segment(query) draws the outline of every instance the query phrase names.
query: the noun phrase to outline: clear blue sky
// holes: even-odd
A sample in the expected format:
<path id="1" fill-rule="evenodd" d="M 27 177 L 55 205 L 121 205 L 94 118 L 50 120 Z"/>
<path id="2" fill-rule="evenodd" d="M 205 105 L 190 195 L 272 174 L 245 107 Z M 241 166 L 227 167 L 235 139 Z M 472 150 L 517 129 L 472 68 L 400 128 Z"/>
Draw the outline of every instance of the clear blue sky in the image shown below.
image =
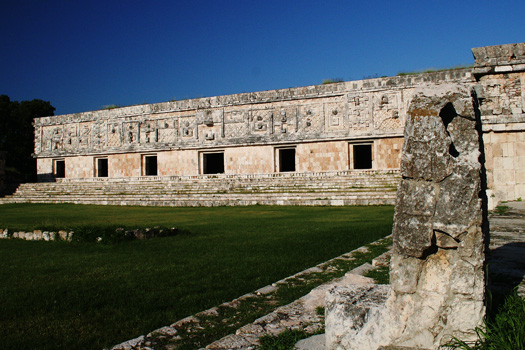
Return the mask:
<path id="1" fill-rule="evenodd" d="M 180 1 L 130 0 L 0 0 L 0 31 L 2 39 L 0 53 L 0 93 L 19 101 L 37 98 L 52 102 L 57 114 L 74 113 L 99 109 L 109 104 L 127 105 L 320 84 L 323 79 L 336 78 L 355 80 L 377 75 L 395 75 L 399 72 L 453 66 L 473 63 L 471 47 L 512 43 L 525 41 L 525 0 L 388 1 L 318 0 L 209 1 L 193 0 Z"/>

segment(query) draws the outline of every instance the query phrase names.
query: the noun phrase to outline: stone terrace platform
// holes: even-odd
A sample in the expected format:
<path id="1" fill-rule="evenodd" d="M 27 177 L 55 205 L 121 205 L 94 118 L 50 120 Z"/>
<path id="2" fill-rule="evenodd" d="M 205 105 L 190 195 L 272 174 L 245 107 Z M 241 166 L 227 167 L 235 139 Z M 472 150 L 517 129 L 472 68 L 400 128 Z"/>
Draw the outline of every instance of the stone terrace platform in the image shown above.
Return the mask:
<path id="1" fill-rule="evenodd" d="M 58 179 L 54 182 L 30 183 L 22 184 L 13 195 L 0 198 L 0 203 L 61 203 L 117 205 L 166 206 L 221 206 L 244 205 L 319 205 L 323 206 L 352 205 L 373 205 L 394 204 L 400 176 L 398 170 L 355 170 L 349 171 L 311 173 L 287 173 L 232 175 L 219 174 L 213 175 L 109 178 Z"/>

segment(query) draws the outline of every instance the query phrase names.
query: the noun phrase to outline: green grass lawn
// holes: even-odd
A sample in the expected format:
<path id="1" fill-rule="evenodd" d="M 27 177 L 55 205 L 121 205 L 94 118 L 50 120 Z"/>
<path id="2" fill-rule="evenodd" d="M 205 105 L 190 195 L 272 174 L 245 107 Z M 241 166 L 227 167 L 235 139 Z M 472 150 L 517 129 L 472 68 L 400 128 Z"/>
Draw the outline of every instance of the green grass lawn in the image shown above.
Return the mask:
<path id="1" fill-rule="evenodd" d="M 108 245 L 91 243 L 39 242 L 15 240 L 0 240 L 0 334 L 2 349 L 101 349 L 142 334 L 246 293 L 390 234 L 392 225 L 393 206 L 363 207 L 290 207 L 274 206 L 195 208 L 91 206 L 76 205 L 0 204 L 0 228 L 29 229 L 54 226 L 59 228 L 80 224 L 143 226 L 176 226 L 186 233 L 178 236 Z"/>

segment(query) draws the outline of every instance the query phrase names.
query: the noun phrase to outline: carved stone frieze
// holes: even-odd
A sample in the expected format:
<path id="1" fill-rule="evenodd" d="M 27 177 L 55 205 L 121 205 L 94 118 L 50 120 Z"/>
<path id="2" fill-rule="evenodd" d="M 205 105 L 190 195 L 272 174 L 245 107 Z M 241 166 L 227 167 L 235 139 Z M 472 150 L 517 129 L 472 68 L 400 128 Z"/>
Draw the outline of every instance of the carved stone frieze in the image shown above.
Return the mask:
<path id="1" fill-rule="evenodd" d="M 321 118 L 322 114 L 322 106 L 315 104 L 309 104 L 307 105 L 302 105 L 298 106 L 298 127 L 299 131 L 305 134 L 317 134 L 322 132 L 324 123 Z"/>
<path id="2" fill-rule="evenodd" d="M 374 128 L 382 130 L 395 130 L 402 129 L 404 125 L 400 117 L 402 104 L 402 95 L 400 91 L 396 91 L 392 92 L 380 92 L 375 94 L 374 99 L 374 113 L 373 117 L 374 121 Z"/>
<path id="3" fill-rule="evenodd" d="M 341 83 L 195 99 L 125 107 L 113 109 L 35 119 L 35 156 L 47 157 L 109 153 L 148 150 L 165 150 L 175 147 L 219 147 L 241 143 L 264 144 L 276 142 L 298 142 L 309 140 L 361 137 L 401 136 L 405 118 L 406 108 L 403 96 L 406 86 L 401 87 L 396 84 L 406 84 L 406 78 L 393 77 L 388 80 L 389 86 L 383 86 L 381 79 L 351 83 Z M 451 76 L 451 80 L 470 79 L 468 74 Z M 414 79 L 415 84 L 428 83 Z"/>
<path id="4" fill-rule="evenodd" d="M 347 109 L 345 104 L 341 102 L 331 102 L 329 103 L 325 103 L 323 107 L 325 119 L 325 130 L 334 132 L 347 130 L 348 126 Z"/>

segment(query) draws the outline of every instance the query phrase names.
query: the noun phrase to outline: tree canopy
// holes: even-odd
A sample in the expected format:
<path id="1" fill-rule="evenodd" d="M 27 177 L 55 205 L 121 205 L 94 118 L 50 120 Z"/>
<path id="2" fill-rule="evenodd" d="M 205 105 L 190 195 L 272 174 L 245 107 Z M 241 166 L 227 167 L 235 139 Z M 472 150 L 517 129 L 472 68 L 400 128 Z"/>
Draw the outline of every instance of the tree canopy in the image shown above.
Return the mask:
<path id="1" fill-rule="evenodd" d="M 34 136 L 33 119 L 41 117 L 54 115 L 55 108 L 49 102 L 37 99 L 29 101 L 11 101 L 7 95 L 0 95 L 0 151 L 6 151 L 6 172 L 8 176 L 8 181 L 21 182 L 34 181 L 36 178 L 36 161 L 32 156 L 34 149 Z"/>

